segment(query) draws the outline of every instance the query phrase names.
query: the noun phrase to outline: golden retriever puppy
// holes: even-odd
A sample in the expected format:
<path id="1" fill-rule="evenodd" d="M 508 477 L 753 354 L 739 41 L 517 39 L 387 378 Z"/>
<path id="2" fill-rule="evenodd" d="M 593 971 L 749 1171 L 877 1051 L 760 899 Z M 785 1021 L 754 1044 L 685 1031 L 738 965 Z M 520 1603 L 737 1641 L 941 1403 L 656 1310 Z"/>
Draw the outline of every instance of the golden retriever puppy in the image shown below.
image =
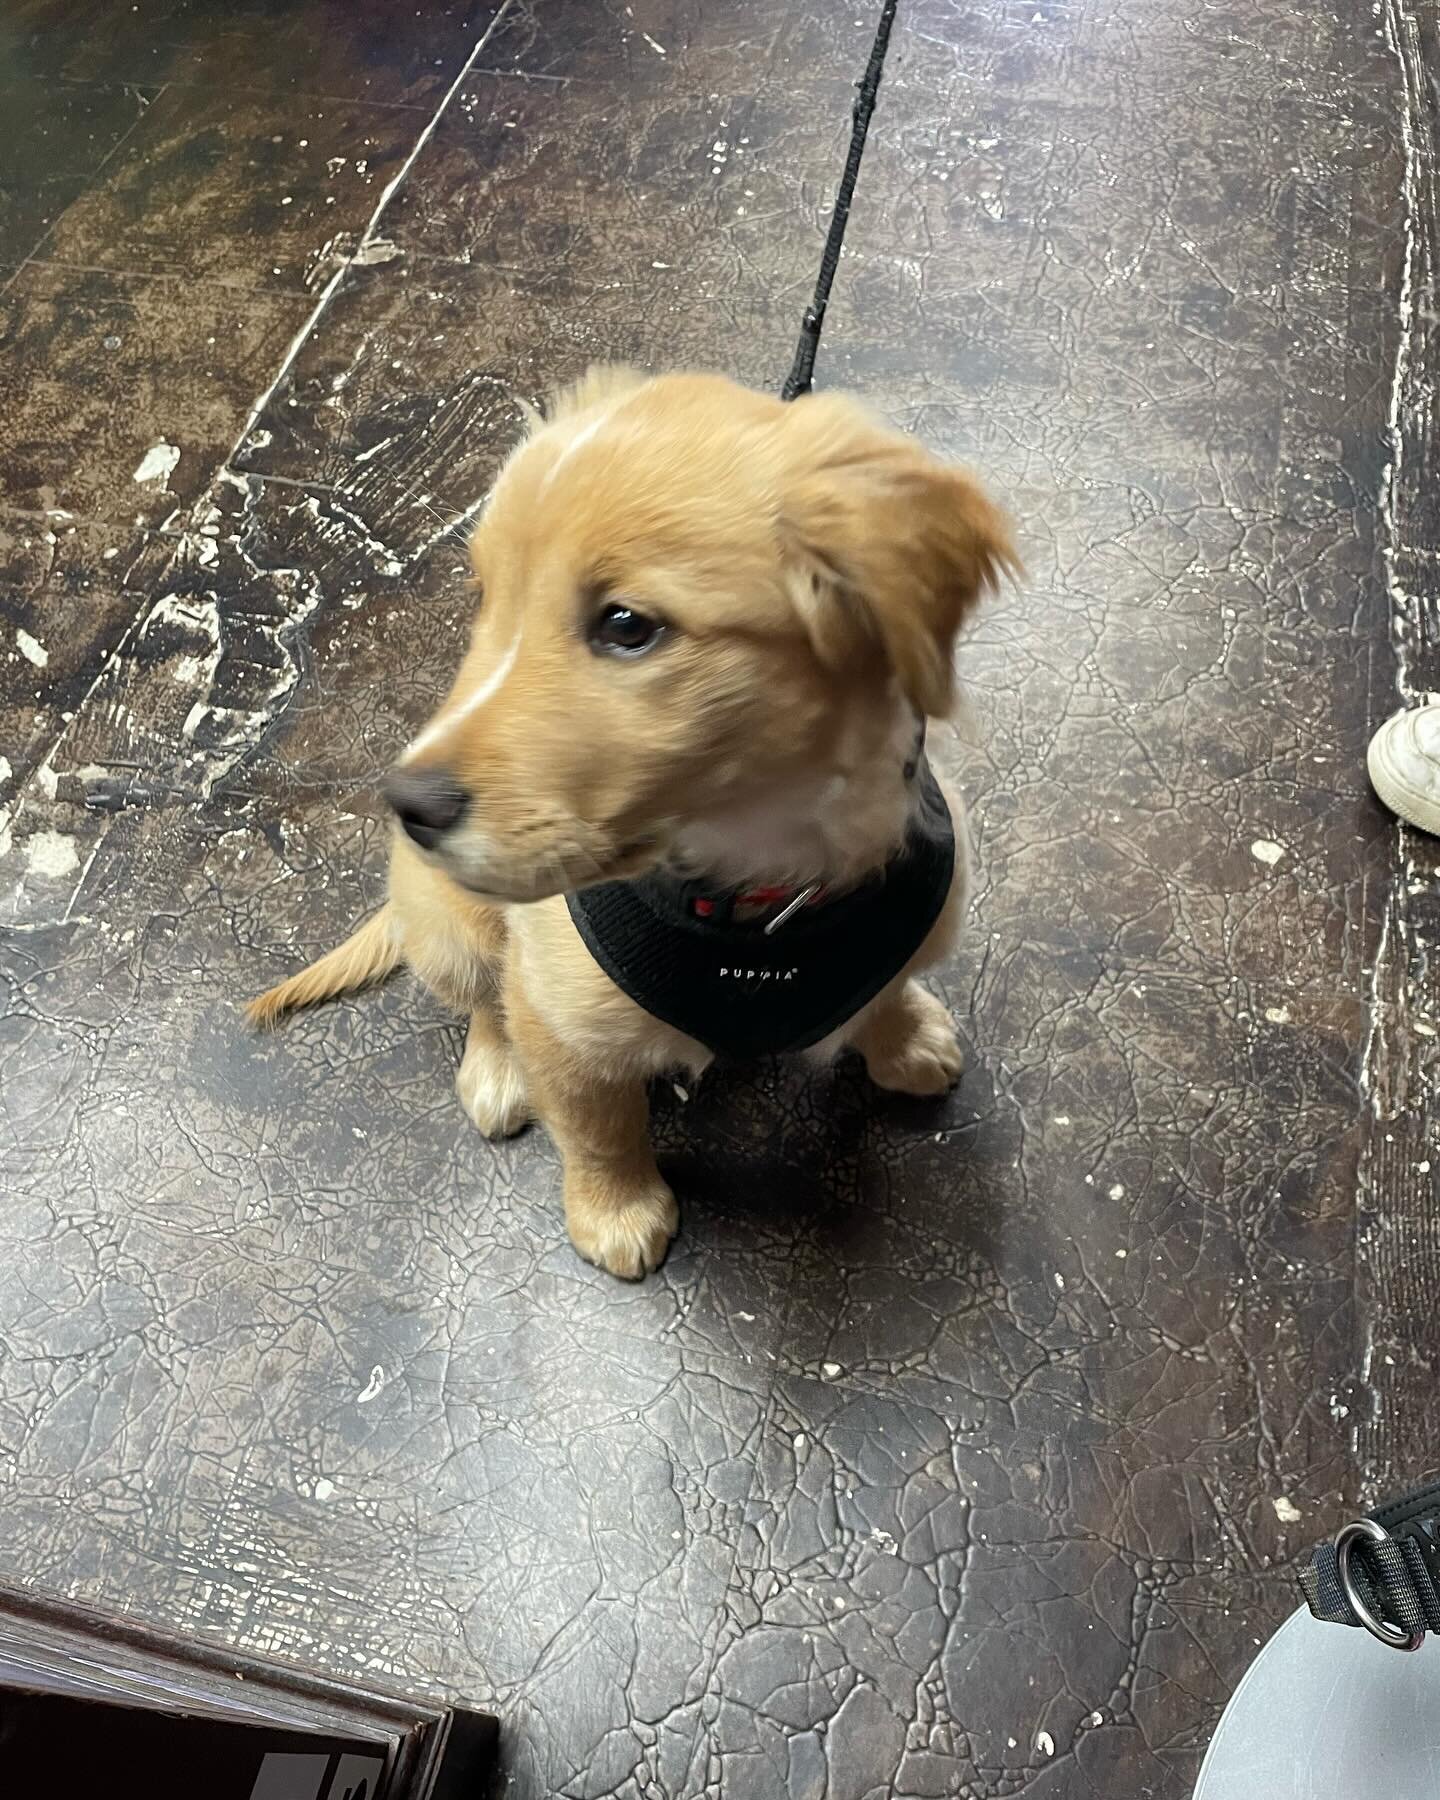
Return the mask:
<path id="1" fill-rule="evenodd" d="M 387 903 L 347 943 L 251 1004 L 255 1023 L 409 966 L 470 1024 L 456 1084 L 463 1107 L 487 1136 L 509 1134 L 538 1117 L 562 1151 L 568 1230 L 580 1254 L 620 1277 L 637 1278 L 658 1265 L 677 1227 L 677 1208 L 648 1144 L 647 1082 L 663 1070 L 699 1072 L 716 1054 L 857 1048 L 878 1085 L 914 1095 L 940 1094 L 960 1076 L 962 1058 L 948 1013 L 913 977 L 947 953 L 965 906 L 967 871 L 959 803 L 942 795 L 923 760 L 923 720 L 950 710 L 955 636 L 980 594 L 1015 562 L 1005 521 L 972 480 L 836 395 L 782 403 L 717 377 L 597 369 L 553 404 L 502 468 L 470 546 L 480 605 L 453 689 L 385 782 L 396 820 Z"/>

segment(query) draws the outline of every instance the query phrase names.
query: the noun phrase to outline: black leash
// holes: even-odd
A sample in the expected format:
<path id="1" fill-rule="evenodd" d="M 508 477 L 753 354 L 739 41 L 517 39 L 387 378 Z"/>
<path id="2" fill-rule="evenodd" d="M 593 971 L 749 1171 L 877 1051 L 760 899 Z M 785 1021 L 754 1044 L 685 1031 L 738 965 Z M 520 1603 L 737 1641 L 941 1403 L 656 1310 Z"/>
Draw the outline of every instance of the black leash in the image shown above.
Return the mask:
<path id="1" fill-rule="evenodd" d="M 1311 1614 L 1322 1621 L 1363 1627 L 1389 1647 L 1404 1650 L 1418 1649 L 1428 1631 L 1440 1632 L 1440 1482 L 1433 1482 L 1381 1506 L 1342 1528 L 1333 1541 L 1317 1545 L 1300 1571 L 1299 1582 Z"/>
<path id="2" fill-rule="evenodd" d="M 850 145 L 829 226 L 813 298 L 804 315 L 792 366 L 780 393 L 786 402 L 811 392 L 815 360 L 833 280 L 839 262 L 852 199 L 879 88 L 898 0 L 884 0 L 869 60 L 853 107 Z"/>

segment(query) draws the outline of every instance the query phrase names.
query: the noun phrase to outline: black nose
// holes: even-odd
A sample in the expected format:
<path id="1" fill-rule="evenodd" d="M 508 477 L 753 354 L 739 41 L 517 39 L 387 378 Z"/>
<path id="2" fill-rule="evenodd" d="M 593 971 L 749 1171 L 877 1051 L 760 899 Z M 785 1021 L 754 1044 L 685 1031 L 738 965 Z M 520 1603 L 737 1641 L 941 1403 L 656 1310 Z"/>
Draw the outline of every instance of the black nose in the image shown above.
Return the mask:
<path id="1" fill-rule="evenodd" d="M 396 768 L 387 773 L 382 783 L 383 796 L 395 812 L 404 831 L 422 849 L 432 849 L 449 830 L 459 822 L 467 807 L 467 793 L 452 776 L 440 771 Z"/>

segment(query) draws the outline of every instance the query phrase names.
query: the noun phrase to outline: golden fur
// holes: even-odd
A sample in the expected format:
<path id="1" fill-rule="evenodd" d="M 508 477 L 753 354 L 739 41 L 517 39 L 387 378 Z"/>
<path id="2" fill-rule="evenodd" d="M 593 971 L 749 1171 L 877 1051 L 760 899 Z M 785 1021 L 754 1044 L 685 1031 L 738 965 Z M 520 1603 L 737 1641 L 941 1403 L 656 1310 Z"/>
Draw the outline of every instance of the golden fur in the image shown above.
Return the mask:
<path id="1" fill-rule="evenodd" d="M 641 377 L 602 368 L 560 397 L 502 469 L 471 543 L 481 605 L 451 693 L 402 759 L 403 768 L 451 775 L 468 798 L 464 817 L 427 853 L 395 832 L 387 904 L 336 951 L 251 1004 L 255 1022 L 386 975 L 402 961 L 471 1021 L 456 1088 L 473 1121 L 492 1136 L 541 1118 L 562 1151 L 567 1225 L 580 1253 L 618 1275 L 634 1278 L 657 1266 L 676 1227 L 676 1208 L 648 1146 L 646 1081 L 665 1068 L 702 1069 L 709 1053 L 636 1006 L 595 965 L 571 922 L 562 894 L 595 879 L 630 876 L 667 861 L 737 884 L 851 883 L 885 862 L 904 835 L 910 797 L 902 772 L 916 712 L 941 716 L 951 708 L 954 638 L 976 600 L 1015 559 L 1004 520 L 973 481 L 837 395 L 785 404 L 712 376 Z M 960 1075 L 961 1058 L 946 1010 L 909 977 L 946 954 L 963 909 L 967 876 L 962 856 L 944 913 L 909 969 L 820 1050 L 855 1045 L 877 1083 L 911 1093 L 940 1093 Z M 586 637 L 599 606 L 621 602 L 666 621 L 666 640 L 652 654 L 625 662 L 594 654 Z"/>

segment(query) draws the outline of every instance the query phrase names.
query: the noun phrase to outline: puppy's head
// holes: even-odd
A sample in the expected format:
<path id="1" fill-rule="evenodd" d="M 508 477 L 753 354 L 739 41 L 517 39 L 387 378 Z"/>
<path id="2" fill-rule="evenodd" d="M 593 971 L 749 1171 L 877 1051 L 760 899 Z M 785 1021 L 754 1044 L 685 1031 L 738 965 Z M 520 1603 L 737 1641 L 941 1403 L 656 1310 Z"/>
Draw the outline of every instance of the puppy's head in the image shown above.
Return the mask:
<path id="1" fill-rule="evenodd" d="M 502 470 L 470 547 L 480 602 L 469 648 L 450 694 L 387 780 L 386 791 L 408 836 L 467 888 L 517 902 L 640 871 L 670 856 L 690 829 L 813 787 L 850 757 L 881 754 L 903 702 L 928 715 L 950 708 L 954 636 L 980 594 L 1014 558 L 1004 521 L 972 481 L 838 397 L 810 397 L 787 406 L 716 377 L 672 376 L 645 381 L 624 371 L 597 370 L 561 398 Z"/>

